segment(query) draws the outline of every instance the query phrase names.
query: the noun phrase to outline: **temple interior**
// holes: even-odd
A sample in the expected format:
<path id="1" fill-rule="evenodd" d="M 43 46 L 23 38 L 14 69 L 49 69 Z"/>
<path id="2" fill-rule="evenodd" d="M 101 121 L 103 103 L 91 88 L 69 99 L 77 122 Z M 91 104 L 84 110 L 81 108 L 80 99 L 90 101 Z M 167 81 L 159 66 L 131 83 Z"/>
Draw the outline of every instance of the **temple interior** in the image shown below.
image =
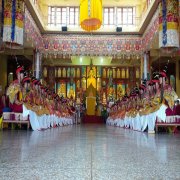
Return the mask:
<path id="1" fill-rule="evenodd" d="M 178 150 L 180 146 L 180 23 L 180 1 L 176 0 L 40 0 L 0 0 L 0 140 L 0 179 L 75 179 L 79 180 L 134 179 L 180 179 L 180 154 Z"/>

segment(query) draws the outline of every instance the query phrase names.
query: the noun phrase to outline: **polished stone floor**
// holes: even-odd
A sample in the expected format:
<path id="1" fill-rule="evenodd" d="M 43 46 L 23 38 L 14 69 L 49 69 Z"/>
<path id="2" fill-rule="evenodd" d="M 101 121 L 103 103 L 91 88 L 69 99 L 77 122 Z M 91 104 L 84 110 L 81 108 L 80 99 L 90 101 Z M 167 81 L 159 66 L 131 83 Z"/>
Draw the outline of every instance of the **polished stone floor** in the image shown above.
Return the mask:
<path id="1" fill-rule="evenodd" d="M 33 180 L 87 180 L 112 180 L 135 179 L 139 180 L 150 179 L 165 179 L 169 180 L 174 179 L 180 179 L 180 135 L 167 134 L 149 135 L 146 133 L 137 132 L 130 130 L 102 125 L 78 125 L 76 126 L 61 127 L 42 131 L 27 131 L 23 130 L 19 131 L 8 131 L 10 130 L 0 131 L 0 179 L 3 180 L 9 179 L 10 180 L 24 179 Z"/>

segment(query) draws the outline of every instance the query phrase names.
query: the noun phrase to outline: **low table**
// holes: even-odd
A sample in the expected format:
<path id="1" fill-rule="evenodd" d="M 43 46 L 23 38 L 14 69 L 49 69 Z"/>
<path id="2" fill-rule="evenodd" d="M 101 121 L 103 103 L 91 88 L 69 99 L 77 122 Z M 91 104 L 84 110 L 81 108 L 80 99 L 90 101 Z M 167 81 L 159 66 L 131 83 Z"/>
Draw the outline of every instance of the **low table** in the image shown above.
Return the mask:
<path id="1" fill-rule="evenodd" d="M 6 123 L 11 123 L 11 128 L 13 124 L 20 124 L 20 128 L 21 128 L 21 124 L 27 124 L 27 131 L 30 127 L 30 123 L 29 120 L 24 121 L 20 120 L 16 121 L 18 120 L 3 120 L 2 123 L 2 130 L 3 128 L 3 124 Z"/>
<path id="2" fill-rule="evenodd" d="M 173 127 L 172 132 L 175 133 L 178 126 L 180 126 L 180 123 L 157 123 L 155 124 L 156 128 L 156 132 L 158 132 L 158 128 L 159 126 L 162 127 L 172 127 L 172 129 Z"/>

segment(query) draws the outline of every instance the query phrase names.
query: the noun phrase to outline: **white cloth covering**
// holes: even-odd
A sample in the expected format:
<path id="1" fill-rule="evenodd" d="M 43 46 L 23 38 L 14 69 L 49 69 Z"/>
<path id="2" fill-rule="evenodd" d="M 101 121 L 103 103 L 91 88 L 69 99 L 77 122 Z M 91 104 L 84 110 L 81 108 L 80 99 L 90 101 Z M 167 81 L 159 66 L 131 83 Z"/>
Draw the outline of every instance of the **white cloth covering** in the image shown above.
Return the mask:
<path id="1" fill-rule="evenodd" d="M 128 128 L 139 131 L 144 131 L 147 129 L 152 132 L 155 128 L 156 119 L 159 119 L 160 121 L 167 122 L 176 122 L 177 118 L 178 117 L 172 116 L 174 117 L 166 117 L 166 110 L 167 106 L 163 104 L 162 104 L 158 111 L 152 113 L 147 115 L 140 116 L 139 113 L 135 116 L 137 117 L 127 117 L 126 115 L 124 119 L 122 119 L 118 118 L 114 120 L 110 117 L 109 116 L 106 122 L 107 124 L 108 125 L 121 127 Z"/>
<path id="2" fill-rule="evenodd" d="M 29 118 L 31 126 L 34 131 L 36 130 L 40 130 L 49 128 L 57 126 L 70 125 L 74 124 L 73 123 L 73 117 L 59 117 L 54 114 L 52 115 L 48 115 L 44 114 L 40 116 L 39 116 L 34 112 L 30 110 L 27 109 L 25 105 L 23 105 L 23 115 L 24 117 L 29 115 Z"/>

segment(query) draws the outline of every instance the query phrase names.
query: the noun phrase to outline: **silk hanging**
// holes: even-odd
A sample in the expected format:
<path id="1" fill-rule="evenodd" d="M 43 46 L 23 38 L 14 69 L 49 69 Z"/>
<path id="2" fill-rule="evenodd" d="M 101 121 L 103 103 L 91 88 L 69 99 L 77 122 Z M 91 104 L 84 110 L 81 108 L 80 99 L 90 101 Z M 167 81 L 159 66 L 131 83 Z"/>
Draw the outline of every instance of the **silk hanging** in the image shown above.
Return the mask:
<path id="1" fill-rule="evenodd" d="M 81 28 L 85 30 L 90 32 L 91 31 L 96 30 L 100 28 L 102 23 L 102 0 L 81 0 L 80 5 L 80 22 Z"/>
<path id="2" fill-rule="evenodd" d="M 178 0 L 161 0 L 159 7 L 159 47 L 162 48 L 170 48 L 179 47 L 179 33 L 178 28 L 179 30 L 178 13 Z"/>
<path id="3" fill-rule="evenodd" d="M 3 20 L 3 42 L 7 43 L 7 45 L 11 44 L 13 47 L 17 47 L 17 45 L 21 46 L 23 45 L 24 31 L 24 0 L 2 0 L 2 4 Z"/>

